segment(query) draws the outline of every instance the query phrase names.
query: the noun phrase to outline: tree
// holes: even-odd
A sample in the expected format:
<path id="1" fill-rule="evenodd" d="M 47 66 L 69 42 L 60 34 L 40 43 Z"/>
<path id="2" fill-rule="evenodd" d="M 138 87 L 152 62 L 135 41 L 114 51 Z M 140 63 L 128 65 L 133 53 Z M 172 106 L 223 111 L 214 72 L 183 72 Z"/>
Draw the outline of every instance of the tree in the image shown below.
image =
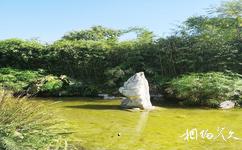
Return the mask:
<path id="1" fill-rule="evenodd" d="M 145 44 L 154 42 L 154 33 L 145 28 L 136 27 L 132 27 L 126 30 L 122 30 L 122 35 L 124 34 L 131 33 L 135 33 L 137 37 L 137 40 L 141 43 Z"/>
<path id="2" fill-rule="evenodd" d="M 239 40 L 241 40 L 242 24 L 242 0 L 230 0 L 232 1 L 227 1 L 222 3 L 219 7 L 215 8 L 215 12 L 220 16 L 222 17 L 231 18 L 235 19 L 236 23 L 237 36 Z"/>
<path id="3" fill-rule="evenodd" d="M 62 39 L 67 40 L 90 40 L 94 41 L 107 40 L 117 41 L 119 36 L 122 34 L 121 30 L 116 30 L 108 28 L 107 28 L 100 26 L 94 26 L 87 30 L 73 31 L 68 33 L 62 37 Z"/>
<path id="4" fill-rule="evenodd" d="M 239 16 L 241 19 L 242 15 L 242 0 L 230 0 L 232 1 L 227 1 L 222 3 L 220 6 L 215 8 L 215 12 L 221 16 L 224 17 L 238 18 Z"/>

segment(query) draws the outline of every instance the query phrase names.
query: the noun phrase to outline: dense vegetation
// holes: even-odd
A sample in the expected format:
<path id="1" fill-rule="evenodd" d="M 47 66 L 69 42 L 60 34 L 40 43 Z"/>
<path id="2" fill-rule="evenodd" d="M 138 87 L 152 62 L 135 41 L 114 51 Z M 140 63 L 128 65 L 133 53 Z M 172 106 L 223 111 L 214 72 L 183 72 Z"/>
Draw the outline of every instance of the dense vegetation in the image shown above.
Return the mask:
<path id="1" fill-rule="evenodd" d="M 7 93 L 1 90 L 0 93 L 0 111 L 1 109 L 0 116 L 0 149 L 9 150 L 37 149 L 59 148 L 62 146 L 60 138 L 62 137 L 60 133 L 61 130 L 57 128 L 56 124 L 57 122 L 56 118 L 51 114 L 45 110 L 43 106 L 28 101 L 23 99 L 16 99 L 12 97 Z"/>
<path id="2" fill-rule="evenodd" d="M 13 91 L 15 96 L 88 96 L 97 95 L 97 89 L 91 85 L 86 85 L 81 82 L 75 80 L 64 75 L 60 76 L 56 76 L 49 74 L 46 73 L 42 70 L 35 71 L 31 70 L 23 70 L 8 68 L 0 68 L 0 86 L 7 90 Z"/>
<path id="3" fill-rule="evenodd" d="M 0 68 L 0 86 L 6 88 L 4 89 L 10 90 L 14 92 L 18 92 L 21 91 L 30 84 L 30 83 L 43 76 L 39 71 L 34 71 L 22 70 L 7 68 Z"/>
<path id="4" fill-rule="evenodd" d="M 242 42 L 241 35 L 242 21 L 241 12 L 242 4 L 241 0 L 235 0 L 222 3 L 219 7 L 212 9 L 208 16 L 194 16 L 187 19 L 171 36 L 159 38 L 155 37 L 155 34 L 146 29 L 140 28 L 132 28 L 125 30 L 116 30 L 107 28 L 100 26 L 95 26 L 88 30 L 83 30 L 70 32 L 65 35 L 59 40 L 51 44 L 43 44 L 37 41 L 32 41 L 17 39 L 9 39 L 0 41 L 0 67 L 7 67 L 16 68 L 23 70 L 45 70 L 44 76 L 41 75 L 44 81 L 55 80 L 54 82 L 43 86 L 42 94 L 46 91 L 50 91 L 48 95 L 60 95 L 71 95 L 77 91 L 82 91 L 73 95 L 94 95 L 99 92 L 106 92 L 116 94 L 117 88 L 130 76 L 136 72 L 140 71 L 144 71 L 150 83 L 152 93 L 161 92 L 161 86 L 167 81 L 175 77 L 192 72 L 203 73 L 214 71 L 224 72 L 228 70 L 241 74 L 242 72 Z M 13 74 L 2 77 L 1 81 L 10 85 L 17 82 L 21 84 L 11 87 L 18 88 L 25 88 L 26 84 L 22 82 L 21 75 L 17 74 Z M 67 88 L 63 88 L 64 82 L 60 77 L 64 75 L 76 82 Z M 136 33 L 138 38 L 131 40 L 127 40 L 121 41 L 120 38 L 124 35 L 131 32 Z M 25 71 L 28 84 L 36 81 L 30 80 L 33 78 L 38 79 L 40 75 L 33 71 L 33 76 L 27 77 L 29 74 Z M 84 87 L 80 85 L 81 82 L 85 86 L 84 90 L 79 90 Z M 43 77 L 49 74 L 53 74 L 51 76 Z M 65 93 L 59 91 L 64 89 Z M 85 90 L 87 94 L 81 92 Z"/>
<path id="5" fill-rule="evenodd" d="M 179 103 L 183 105 L 194 105 L 201 106 L 218 107 L 221 102 L 228 100 L 234 101 L 237 103 L 241 104 L 242 100 L 242 76 L 237 74 L 229 73 L 211 72 L 209 73 L 193 73 L 189 75 L 185 75 L 179 78 L 173 80 L 169 82 L 167 86 L 168 86 L 165 90 L 167 95 L 170 100 L 179 100 Z"/>

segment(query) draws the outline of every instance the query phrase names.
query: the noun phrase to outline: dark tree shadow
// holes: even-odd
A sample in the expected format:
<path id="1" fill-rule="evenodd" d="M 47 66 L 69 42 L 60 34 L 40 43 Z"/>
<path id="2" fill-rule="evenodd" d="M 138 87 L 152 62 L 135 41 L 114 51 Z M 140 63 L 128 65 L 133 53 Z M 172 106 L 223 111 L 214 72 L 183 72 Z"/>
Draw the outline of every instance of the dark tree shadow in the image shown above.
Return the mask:
<path id="1" fill-rule="evenodd" d="M 103 110 L 121 110 L 121 107 L 118 105 L 101 105 L 91 104 L 87 104 L 85 105 L 80 105 L 68 106 L 64 106 L 67 108 L 82 109 L 88 109 Z"/>
<path id="2" fill-rule="evenodd" d="M 157 107 L 161 107 L 171 109 L 197 109 L 206 110 L 215 109 L 217 108 L 212 108 L 204 106 L 192 105 L 194 106 L 190 105 L 192 106 L 180 105 L 179 104 L 175 102 L 163 101 L 157 101 L 159 102 L 155 101 L 152 101 L 152 104 Z"/>

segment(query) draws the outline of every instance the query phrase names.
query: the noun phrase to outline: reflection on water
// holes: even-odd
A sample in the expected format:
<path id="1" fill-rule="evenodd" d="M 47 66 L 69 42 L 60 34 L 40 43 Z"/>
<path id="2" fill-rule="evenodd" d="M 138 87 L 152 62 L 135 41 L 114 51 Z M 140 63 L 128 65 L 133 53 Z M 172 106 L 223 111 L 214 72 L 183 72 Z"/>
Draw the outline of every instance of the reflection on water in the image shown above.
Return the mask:
<path id="1" fill-rule="evenodd" d="M 140 112 L 140 114 L 139 118 L 137 122 L 137 125 L 135 127 L 135 132 L 129 141 L 129 145 L 132 145 L 133 143 L 137 143 L 138 139 L 140 138 L 142 133 L 144 130 L 147 123 L 148 118 L 149 114 L 149 111 L 142 111 L 144 112 Z M 128 142 L 127 143 L 128 145 Z"/>
<path id="2" fill-rule="evenodd" d="M 146 125 L 148 119 L 149 113 L 149 111 L 142 111 L 144 112 L 140 112 L 140 117 L 137 123 L 137 125 L 135 129 L 136 129 L 137 136 L 138 135 L 140 135 L 144 129 Z"/>

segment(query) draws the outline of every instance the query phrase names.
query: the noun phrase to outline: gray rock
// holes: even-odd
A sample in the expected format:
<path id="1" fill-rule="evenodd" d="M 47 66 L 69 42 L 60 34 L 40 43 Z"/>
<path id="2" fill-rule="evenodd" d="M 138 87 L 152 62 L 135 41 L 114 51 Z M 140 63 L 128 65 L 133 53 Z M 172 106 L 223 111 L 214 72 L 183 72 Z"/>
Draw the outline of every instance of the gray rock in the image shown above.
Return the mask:
<path id="1" fill-rule="evenodd" d="M 231 101 L 227 100 L 229 101 L 225 101 L 219 104 L 221 105 L 219 107 L 222 109 L 229 109 L 234 108 L 235 104 L 235 102 Z"/>
<path id="2" fill-rule="evenodd" d="M 148 81 L 147 81 L 143 72 L 138 72 L 140 73 L 137 73 L 126 81 L 123 86 L 119 88 L 119 92 L 125 96 L 127 97 L 123 99 L 121 103 L 121 107 L 126 108 L 135 108 L 148 109 L 152 109 L 154 108 L 151 103 L 150 100 L 149 88 Z"/>
<path id="3" fill-rule="evenodd" d="M 116 97 L 114 96 L 110 96 L 107 94 L 99 94 L 97 95 L 104 98 L 102 99 L 108 99 L 113 100 L 111 99 L 116 99 Z"/>

